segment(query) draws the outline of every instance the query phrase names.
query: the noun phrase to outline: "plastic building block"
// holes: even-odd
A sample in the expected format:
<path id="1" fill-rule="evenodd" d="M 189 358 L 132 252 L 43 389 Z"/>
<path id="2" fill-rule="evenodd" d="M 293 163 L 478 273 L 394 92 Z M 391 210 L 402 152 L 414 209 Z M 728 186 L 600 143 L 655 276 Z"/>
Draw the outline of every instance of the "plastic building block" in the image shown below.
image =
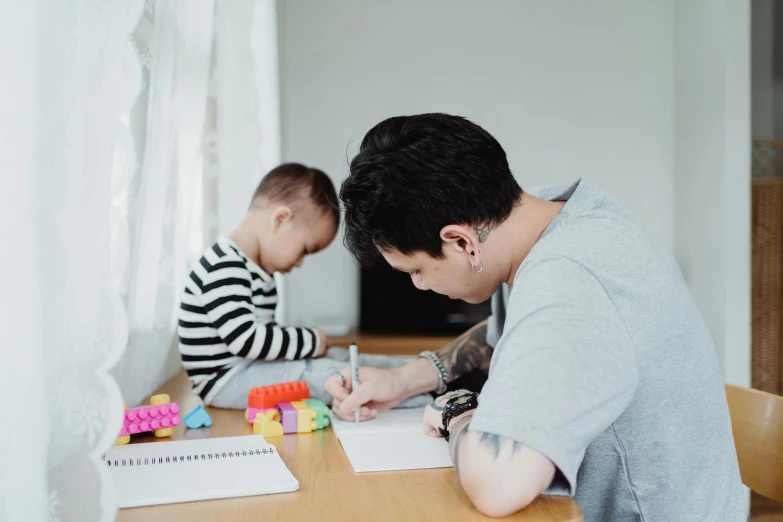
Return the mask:
<path id="1" fill-rule="evenodd" d="M 311 399 L 304 399 L 302 402 L 309 408 L 316 411 L 316 415 L 315 420 L 317 424 L 317 429 L 322 429 L 330 425 L 330 420 L 328 414 L 330 410 L 326 404 L 319 400 L 310 398 Z"/>
<path id="2" fill-rule="evenodd" d="M 297 409 L 288 402 L 282 402 L 277 405 L 277 407 L 281 415 L 281 423 L 283 427 L 284 433 L 288 434 L 291 433 L 297 433 Z"/>
<path id="3" fill-rule="evenodd" d="M 156 437 L 169 437 L 173 432 L 173 427 L 179 425 L 181 419 L 178 415 L 179 407 L 176 402 L 171 402 L 170 397 L 164 393 L 151 397 L 151 405 L 124 410 L 124 423 L 117 440 L 115 444 L 119 445 L 128 443 L 125 437 L 133 434 L 153 431 Z"/>
<path id="4" fill-rule="evenodd" d="M 295 401 L 290 404 L 297 410 L 297 433 L 308 433 L 317 430 L 317 424 L 314 419 L 315 419 L 317 414 L 315 410 L 308 408 L 306 404 L 301 401 Z"/>
<path id="5" fill-rule="evenodd" d="M 252 388 L 248 396 L 248 408 L 265 409 L 275 408 L 279 403 L 284 402 L 298 401 L 310 397 L 309 390 L 305 382 L 299 381 L 294 381 L 286 383 L 274 385 Z"/>
<path id="6" fill-rule="evenodd" d="M 274 420 L 279 422 L 279 411 L 275 408 L 266 409 L 248 408 L 245 412 L 245 417 L 248 422 L 252 424 L 254 422 L 256 415 L 260 413 L 273 412 L 277 415 L 278 418 Z"/>
<path id="7" fill-rule="evenodd" d="M 189 429 L 197 429 L 203 427 L 210 427 L 212 424 L 212 419 L 202 405 L 199 405 L 181 419 Z"/>
<path id="8" fill-rule="evenodd" d="M 267 437 L 282 436 L 284 433 L 283 425 L 279 422 L 279 412 L 276 410 L 267 410 L 266 412 L 257 414 L 254 419 L 253 426 L 253 433 Z M 274 413 L 277 413 L 276 420 Z"/>
<path id="9" fill-rule="evenodd" d="M 181 420 L 177 414 L 179 410 L 178 404 L 171 402 L 169 395 L 165 394 L 160 394 L 150 397 L 150 415 L 152 415 L 152 408 L 159 406 L 158 412 L 161 416 L 165 416 L 167 412 L 171 414 L 171 418 L 161 418 L 159 421 L 159 429 L 155 425 L 155 420 L 151 422 L 154 432 L 155 437 L 170 437 L 173 433 L 173 427 L 179 424 Z"/>

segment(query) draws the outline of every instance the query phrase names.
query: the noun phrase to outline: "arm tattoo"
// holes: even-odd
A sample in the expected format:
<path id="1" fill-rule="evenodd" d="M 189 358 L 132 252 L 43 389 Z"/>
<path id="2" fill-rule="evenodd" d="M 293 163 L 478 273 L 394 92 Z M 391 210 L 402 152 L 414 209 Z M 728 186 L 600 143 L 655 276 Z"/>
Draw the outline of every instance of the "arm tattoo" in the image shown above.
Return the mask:
<path id="1" fill-rule="evenodd" d="M 472 413 L 467 415 L 450 426 L 450 448 L 455 469 L 458 477 L 460 476 L 459 459 L 459 451 L 462 440 L 468 432 L 467 428 L 469 425 L 472 418 Z"/>
<path id="2" fill-rule="evenodd" d="M 486 449 L 492 453 L 495 460 L 497 460 L 502 450 L 509 449 L 510 453 L 508 458 L 512 458 L 518 450 L 522 448 L 523 444 L 513 439 L 485 432 L 482 432 L 477 434 L 479 435 L 478 446 Z"/>
<path id="3" fill-rule="evenodd" d="M 481 243 L 485 242 L 489 235 L 491 231 L 491 225 L 487 225 L 482 227 L 474 227 L 474 231 L 476 232 L 478 240 Z"/>
<path id="4" fill-rule="evenodd" d="M 475 326 L 450 343 L 438 350 L 436 354 L 443 364 L 450 378 L 450 382 L 474 370 L 480 370 L 487 374 L 493 351 L 486 341 L 487 325 L 485 321 Z"/>

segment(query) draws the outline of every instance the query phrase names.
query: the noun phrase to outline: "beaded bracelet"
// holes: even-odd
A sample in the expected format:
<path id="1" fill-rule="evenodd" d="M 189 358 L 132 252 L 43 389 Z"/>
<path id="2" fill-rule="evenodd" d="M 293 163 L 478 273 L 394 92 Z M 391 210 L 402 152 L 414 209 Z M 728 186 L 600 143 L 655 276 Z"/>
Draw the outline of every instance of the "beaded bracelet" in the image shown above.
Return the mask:
<path id="1" fill-rule="evenodd" d="M 448 374 L 444 366 L 436 354 L 430 351 L 424 351 L 418 356 L 427 359 L 436 371 L 438 375 L 439 383 L 438 387 L 435 392 L 438 396 L 446 392 L 448 384 Z"/>

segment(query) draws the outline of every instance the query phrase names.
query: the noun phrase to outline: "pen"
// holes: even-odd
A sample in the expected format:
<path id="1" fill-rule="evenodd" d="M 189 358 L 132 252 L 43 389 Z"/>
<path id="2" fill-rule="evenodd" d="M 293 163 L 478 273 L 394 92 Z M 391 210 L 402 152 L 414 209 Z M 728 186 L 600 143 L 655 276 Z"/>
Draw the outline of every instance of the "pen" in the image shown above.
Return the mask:
<path id="1" fill-rule="evenodd" d="M 352 381 L 352 390 L 355 390 L 357 386 L 358 388 L 359 382 L 358 348 L 356 343 L 352 343 L 349 347 Z M 361 406 L 359 406 L 354 412 L 355 423 L 358 423 L 360 419 L 360 410 Z"/>

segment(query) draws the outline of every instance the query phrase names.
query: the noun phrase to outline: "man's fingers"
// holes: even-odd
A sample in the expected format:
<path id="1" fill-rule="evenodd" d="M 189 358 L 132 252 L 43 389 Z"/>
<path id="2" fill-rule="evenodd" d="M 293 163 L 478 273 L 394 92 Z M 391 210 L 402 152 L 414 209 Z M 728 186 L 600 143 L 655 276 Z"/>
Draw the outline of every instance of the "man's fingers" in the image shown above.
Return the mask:
<path id="1" fill-rule="evenodd" d="M 438 430 L 432 426 L 428 425 L 424 425 L 424 431 L 425 435 L 432 437 L 438 438 L 442 436 Z"/>
<path id="2" fill-rule="evenodd" d="M 342 410 L 340 401 L 335 400 L 333 403 L 332 412 L 342 420 L 350 422 L 354 422 L 355 420 L 353 413 L 346 413 Z M 378 412 L 376 409 L 365 406 L 360 408 L 360 420 L 364 421 L 372 419 L 376 417 Z"/>
<path id="3" fill-rule="evenodd" d="M 335 400 L 343 401 L 349 395 L 349 391 L 344 387 L 341 379 L 337 375 L 332 375 L 325 381 L 324 388 L 326 392 L 333 396 Z"/>
<path id="4" fill-rule="evenodd" d="M 374 390 L 371 382 L 366 385 L 360 385 L 353 390 L 347 397 L 343 399 L 341 406 L 341 411 L 347 414 L 351 413 L 356 409 L 369 402 L 373 399 Z"/>

